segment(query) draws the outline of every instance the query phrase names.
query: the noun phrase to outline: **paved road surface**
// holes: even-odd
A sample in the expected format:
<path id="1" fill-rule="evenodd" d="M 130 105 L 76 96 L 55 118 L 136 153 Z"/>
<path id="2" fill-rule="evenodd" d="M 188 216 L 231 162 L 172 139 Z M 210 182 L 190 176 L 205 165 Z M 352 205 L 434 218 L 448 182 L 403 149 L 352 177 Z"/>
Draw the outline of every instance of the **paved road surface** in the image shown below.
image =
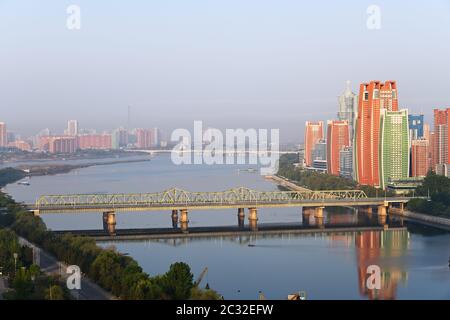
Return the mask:
<path id="1" fill-rule="evenodd" d="M 19 240 L 22 245 L 27 246 L 33 248 L 39 252 L 38 256 L 37 261 L 42 271 L 50 275 L 60 275 L 61 279 L 66 280 L 68 276 L 66 273 L 67 265 L 63 263 L 58 261 L 52 256 L 23 238 L 19 236 Z M 88 279 L 83 275 L 81 279 L 81 290 L 70 290 L 72 295 L 75 299 L 84 300 L 110 300 L 115 298 L 113 296 Z"/>
<path id="2" fill-rule="evenodd" d="M 4 300 L 3 299 L 2 295 L 7 291 L 6 283 L 6 279 L 4 277 L 0 276 L 0 300 Z"/>

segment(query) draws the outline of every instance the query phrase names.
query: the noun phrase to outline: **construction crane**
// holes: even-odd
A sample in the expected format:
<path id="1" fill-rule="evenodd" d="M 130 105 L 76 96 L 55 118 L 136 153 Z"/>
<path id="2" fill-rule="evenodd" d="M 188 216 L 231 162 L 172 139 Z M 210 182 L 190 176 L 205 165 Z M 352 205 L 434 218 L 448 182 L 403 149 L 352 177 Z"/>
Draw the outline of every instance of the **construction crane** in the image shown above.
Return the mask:
<path id="1" fill-rule="evenodd" d="M 206 266 L 201 273 L 198 278 L 194 283 L 194 286 L 197 287 L 198 287 L 201 282 L 206 274 L 207 274 L 208 270 L 208 269 Z M 207 281 L 206 288 L 209 289 L 209 285 Z"/>

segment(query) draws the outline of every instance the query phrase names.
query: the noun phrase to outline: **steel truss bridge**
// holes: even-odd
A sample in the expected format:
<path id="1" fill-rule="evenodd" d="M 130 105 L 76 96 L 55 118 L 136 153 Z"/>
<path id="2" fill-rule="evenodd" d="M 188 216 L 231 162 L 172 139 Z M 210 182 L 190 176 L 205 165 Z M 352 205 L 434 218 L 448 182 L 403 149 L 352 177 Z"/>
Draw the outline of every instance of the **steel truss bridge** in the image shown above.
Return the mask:
<path id="1" fill-rule="evenodd" d="M 342 206 L 387 206 L 391 204 L 403 204 L 409 201 L 408 197 L 384 198 L 369 198 L 362 190 L 306 191 L 258 191 L 243 187 L 241 187 L 219 192 L 192 192 L 176 188 L 172 188 L 161 192 L 150 193 L 110 194 L 79 194 L 57 195 L 41 195 L 33 205 L 26 205 L 30 210 L 34 210 L 36 214 L 43 213 L 106 211 L 141 211 L 164 210 L 193 209 L 253 208 L 270 207 L 319 207 Z"/>

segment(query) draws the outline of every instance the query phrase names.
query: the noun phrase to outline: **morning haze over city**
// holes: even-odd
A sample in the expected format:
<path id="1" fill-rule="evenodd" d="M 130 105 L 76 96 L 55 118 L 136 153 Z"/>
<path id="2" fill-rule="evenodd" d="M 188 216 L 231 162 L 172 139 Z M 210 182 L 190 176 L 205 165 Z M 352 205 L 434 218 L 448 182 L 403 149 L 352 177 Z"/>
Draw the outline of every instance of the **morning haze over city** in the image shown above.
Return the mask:
<path id="1" fill-rule="evenodd" d="M 84 311 L 82 300 L 115 300 L 98 309 L 103 315 L 142 308 L 146 315 L 204 318 L 254 315 L 287 317 L 308 310 L 350 314 L 340 300 L 417 300 L 412 306 L 436 312 L 437 308 L 421 305 L 423 300 L 450 300 L 450 43 L 450 0 L 417 1 L 179 0 L 150 1 L 28 0 L 2 0 L 0 6 L 0 305 L 44 315 L 55 310 L 51 300 L 68 300 L 68 311 Z M 391 315 L 389 307 L 414 311 L 411 305 L 383 304 L 369 310 Z M 8 304 L 13 300 L 41 300 L 31 308 Z M 122 300 L 146 300 L 127 309 Z M 328 308 L 329 300 L 339 300 L 336 304 Z M 323 300 L 311 305 L 307 300 Z"/>
<path id="2" fill-rule="evenodd" d="M 432 122 L 432 109 L 444 107 L 448 101 L 445 93 L 450 74 L 447 58 L 450 52 L 450 44 L 445 40 L 450 29 L 448 15 L 450 8 L 448 1 L 434 1 L 432 7 L 418 0 L 406 4 L 383 0 L 378 5 L 384 8 L 380 30 L 368 30 L 366 9 L 371 3 L 348 1 L 341 3 L 318 1 L 306 3 L 295 1 L 281 1 L 275 8 L 271 1 L 230 1 L 213 4 L 195 0 L 191 1 L 150 2 L 136 1 L 131 5 L 98 1 L 78 1 L 83 13 L 80 30 L 74 32 L 65 28 L 67 15 L 59 15 L 69 4 L 58 1 L 39 3 L 32 1 L 2 1 L 0 15 L 0 30 L 14 29 L 14 33 L 2 32 L 3 48 L 0 53 L 2 99 L 1 120 L 8 124 L 8 129 L 26 138 L 46 128 L 57 134 L 62 134 L 68 119 L 77 119 L 82 128 L 104 131 L 127 125 L 128 106 L 131 106 L 131 123 L 133 127 L 158 127 L 167 133 L 176 128 L 191 128 L 194 120 L 202 120 L 207 127 L 228 128 L 283 128 L 280 134 L 281 142 L 302 143 L 305 120 L 329 120 L 336 116 L 337 97 L 345 89 L 345 80 L 351 80 L 353 92 L 358 93 L 360 83 L 376 80 L 396 80 L 399 85 L 400 106 L 414 113 L 424 113 L 428 121 Z"/>

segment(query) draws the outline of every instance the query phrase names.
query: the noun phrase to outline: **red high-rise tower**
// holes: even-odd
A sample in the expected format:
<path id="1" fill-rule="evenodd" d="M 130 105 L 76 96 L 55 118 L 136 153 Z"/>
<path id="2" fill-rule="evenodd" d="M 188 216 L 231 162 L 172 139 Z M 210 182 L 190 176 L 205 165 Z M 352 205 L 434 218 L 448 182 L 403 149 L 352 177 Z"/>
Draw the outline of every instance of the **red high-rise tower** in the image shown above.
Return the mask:
<path id="1" fill-rule="evenodd" d="M 434 109 L 434 133 L 433 150 L 432 148 L 433 155 L 432 157 L 433 161 L 432 166 L 432 170 L 436 170 L 436 165 L 441 164 L 449 164 L 449 159 L 448 154 L 450 147 L 449 133 L 450 129 L 450 108 L 442 110 Z"/>
<path id="2" fill-rule="evenodd" d="M 422 177 L 426 176 L 429 170 L 429 141 L 424 138 L 419 138 L 421 139 L 416 139 L 411 141 L 411 173 L 412 177 Z"/>
<path id="3" fill-rule="evenodd" d="M 348 147 L 350 145 L 349 138 L 349 128 L 348 121 L 335 121 L 328 121 L 327 126 L 327 165 L 328 173 L 334 175 L 339 175 L 340 163 L 340 152 L 344 147 Z"/>
<path id="4" fill-rule="evenodd" d="M 313 159 L 312 158 L 312 151 L 314 150 L 316 143 L 317 143 L 324 138 L 323 127 L 323 121 L 315 122 L 316 123 L 307 121 L 305 125 L 305 141 L 304 139 L 305 144 L 304 148 L 305 156 L 305 162 L 306 166 L 312 166 Z"/>
<path id="5" fill-rule="evenodd" d="M 398 95 L 396 81 L 386 81 L 384 84 L 379 81 L 372 81 L 369 83 L 364 83 L 360 85 L 360 89 L 358 107 L 358 113 L 356 118 L 355 139 L 355 172 L 357 181 L 361 184 L 375 186 L 380 186 L 379 163 L 380 121 L 380 109 L 386 109 L 389 111 L 398 111 Z"/>

